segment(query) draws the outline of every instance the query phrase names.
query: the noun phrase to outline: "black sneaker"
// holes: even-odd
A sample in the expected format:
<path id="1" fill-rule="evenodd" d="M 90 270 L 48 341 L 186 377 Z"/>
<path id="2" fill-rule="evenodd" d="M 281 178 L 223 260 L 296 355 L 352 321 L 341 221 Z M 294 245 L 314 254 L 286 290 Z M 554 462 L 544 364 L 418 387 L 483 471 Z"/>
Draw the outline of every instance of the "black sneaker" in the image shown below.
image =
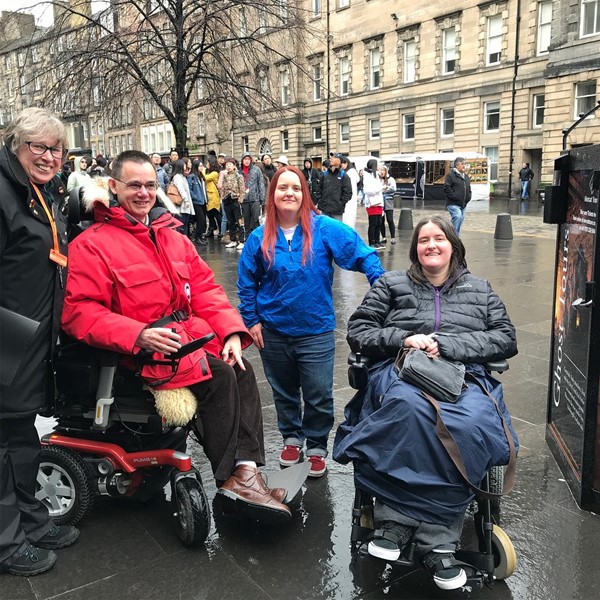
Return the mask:
<path id="1" fill-rule="evenodd" d="M 28 544 L 11 556 L 11 557 L 0 564 L 0 572 L 7 572 L 14 575 L 27 576 L 32 576 L 40 574 L 52 568 L 58 556 L 51 550 L 42 549 Z"/>
<path id="2" fill-rule="evenodd" d="M 374 538 L 368 545 L 367 550 L 370 555 L 387 561 L 395 561 L 399 559 L 403 549 L 412 536 L 412 528 L 392 521 L 385 521 L 374 533 Z"/>
<path id="3" fill-rule="evenodd" d="M 426 555 L 423 560 L 424 566 L 433 578 L 434 583 L 442 590 L 453 590 L 462 588 L 467 583 L 467 576 L 465 571 L 456 561 L 453 554 L 449 552 L 442 552 L 434 550 Z"/>
<path id="4" fill-rule="evenodd" d="M 71 545 L 79 538 L 79 531 L 76 527 L 67 525 L 59 526 L 53 523 L 51 529 L 40 539 L 34 542 L 35 546 L 42 549 L 53 550 L 60 549 Z"/>

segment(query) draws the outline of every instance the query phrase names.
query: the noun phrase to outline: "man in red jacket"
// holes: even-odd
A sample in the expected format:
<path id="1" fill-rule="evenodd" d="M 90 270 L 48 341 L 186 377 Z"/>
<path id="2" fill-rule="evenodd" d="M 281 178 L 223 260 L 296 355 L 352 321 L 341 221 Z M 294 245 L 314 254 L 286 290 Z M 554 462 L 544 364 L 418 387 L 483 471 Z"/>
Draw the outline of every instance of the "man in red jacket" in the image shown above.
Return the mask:
<path id="1" fill-rule="evenodd" d="M 86 189 L 84 199 L 88 209 L 94 209 L 95 223 L 70 244 L 69 271 L 61 326 L 67 334 L 92 346 L 122 353 L 124 365 L 134 368 L 133 355 L 145 350 L 167 356 L 189 341 L 214 332 L 214 340 L 180 361 L 177 371 L 163 378 L 158 376 L 151 382 L 155 389 L 189 388 L 197 399 L 196 417 L 201 421 L 204 452 L 209 458 L 220 494 L 245 503 L 245 513 L 257 519 L 283 521 L 292 517 L 289 508 L 281 502 L 286 490 L 267 488 L 256 467 L 265 463 L 262 418 L 259 394 L 252 367 L 242 356 L 242 349 L 251 344 L 252 340 L 239 314 L 230 304 L 222 287 L 215 283 L 212 271 L 199 257 L 192 243 L 175 229 L 180 225 L 166 210 L 154 207 L 158 182 L 153 164 L 144 153 L 126 150 L 114 160 L 108 184 L 109 190 L 99 187 Z"/>

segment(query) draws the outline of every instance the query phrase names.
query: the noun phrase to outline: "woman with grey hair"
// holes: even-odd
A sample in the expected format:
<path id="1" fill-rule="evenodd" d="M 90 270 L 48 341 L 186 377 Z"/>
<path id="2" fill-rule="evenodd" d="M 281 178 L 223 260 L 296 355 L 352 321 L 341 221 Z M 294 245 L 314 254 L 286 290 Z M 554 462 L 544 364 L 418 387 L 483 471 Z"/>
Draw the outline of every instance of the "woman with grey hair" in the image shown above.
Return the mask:
<path id="1" fill-rule="evenodd" d="M 50 519 L 46 506 L 35 498 L 40 449 L 35 423 L 36 415 L 53 399 L 52 352 L 56 345 L 65 274 L 67 238 L 66 222 L 53 201 L 51 182 L 61 168 L 67 153 L 67 139 L 63 123 L 49 111 L 39 108 L 28 108 L 19 113 L 6 129 L 0 156 L 0 290 L 0 434 L 0 572 L 29 576 L 49 570 L 57 559 L 54 550 L 74 543 L 80 533 L 74 526 L 56 526 Z"/>

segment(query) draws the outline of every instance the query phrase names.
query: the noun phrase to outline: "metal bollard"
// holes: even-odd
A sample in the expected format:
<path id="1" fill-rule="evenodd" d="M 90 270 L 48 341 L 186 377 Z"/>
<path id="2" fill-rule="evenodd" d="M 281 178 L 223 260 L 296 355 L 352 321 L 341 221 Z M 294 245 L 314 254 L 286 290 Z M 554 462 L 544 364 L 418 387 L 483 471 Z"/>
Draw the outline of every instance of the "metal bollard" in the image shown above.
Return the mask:
<path id="1" fill-rule="evenodd" d="M 412 209 L 406 208 L 401 208 L 400 213 L 398 224 L 398 231 L 412 231 L 413 227 Z"/>
<path id="2" fill-rule="evenodd" d="M 495 232 L 494 239 L 501 240 L 513 240 L 513 234 L 511 216 L 509 213 L 499 213 L 497 216 Z"/>

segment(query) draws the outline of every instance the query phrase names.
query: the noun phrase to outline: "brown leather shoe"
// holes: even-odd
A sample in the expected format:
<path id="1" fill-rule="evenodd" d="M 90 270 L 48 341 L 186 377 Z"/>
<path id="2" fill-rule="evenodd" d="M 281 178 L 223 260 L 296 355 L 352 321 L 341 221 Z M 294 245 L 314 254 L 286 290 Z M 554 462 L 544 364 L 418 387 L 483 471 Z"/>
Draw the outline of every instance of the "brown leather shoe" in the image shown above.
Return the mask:
<path id="1" fill-rule="evenodd" d="M 239 465 L 217 492 L 231 500 L 236 501 L 238 512 L 245 516 L 266 522 L 279 523 L 287 521 L 291 518 L 291 510 L 277 498 L 283 498 L 286 492 L 280 488 L 276 488 L 274 497 L 273 491 L 267 488 L 258 470 L 248 465 Z M 279 490 L 284 491 L 283 496 Z"/>
<path id="2" fill-rule="evenodd" d="M 284 488 L 267 488 L 272 497 L 279 502 L 283 503 L 285 499 L 287 494 L 287 490 Z"/>

